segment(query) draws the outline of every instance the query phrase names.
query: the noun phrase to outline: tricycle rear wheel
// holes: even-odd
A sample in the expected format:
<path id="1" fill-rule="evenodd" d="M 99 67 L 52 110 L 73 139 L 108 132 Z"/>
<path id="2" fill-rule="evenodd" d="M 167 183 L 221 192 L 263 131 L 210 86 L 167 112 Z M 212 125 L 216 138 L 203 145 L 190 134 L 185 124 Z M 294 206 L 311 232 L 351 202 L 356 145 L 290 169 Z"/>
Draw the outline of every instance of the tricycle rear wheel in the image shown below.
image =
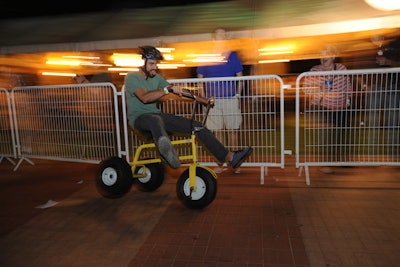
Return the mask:
<path id="1" fill-rule="evenodd" d="M 154 191 L 160 187 L 163 183 L 164 179 L 164 166 L 160 163 L 152 163 L 144 166 L 138 167 L 137 171 L 136 172 L 141 174 L 145 171 L 146 174 L 145 177 L 137 179 L 139 185 L 139 189 L 142 191 L 151 192 L 149 191 Z"/>
<path id="2" fill-rule="evenodd" d="M 119 157 L 112 157 L 101 162 L 97 174 L 95 182 L 97 190 L 102 196 L 109 198 L 118 198 L 130 191 L 133 182 L 133 178 L 131 168 L 127 161 Z"/>

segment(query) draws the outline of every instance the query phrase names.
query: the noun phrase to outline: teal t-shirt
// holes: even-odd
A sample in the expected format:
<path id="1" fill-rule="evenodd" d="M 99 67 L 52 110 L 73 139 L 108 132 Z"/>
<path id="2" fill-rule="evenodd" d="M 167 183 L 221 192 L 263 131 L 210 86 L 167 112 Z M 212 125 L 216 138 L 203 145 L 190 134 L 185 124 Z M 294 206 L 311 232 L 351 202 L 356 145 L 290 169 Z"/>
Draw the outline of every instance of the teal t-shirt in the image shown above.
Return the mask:
<path id="1" fill-rule="evenodd" d="M 161 113 L 161 111 L 158 107 L 156 102 L 146 104 L 136 97 L 134 93 L 137 89 L 144 88 L 148 91 L 156 90 L 162 88 L 163 88 L 169 84 L 163 77 L 158 74 L 152 78 L 149 77 L 147 80 L 138 73 L 136 72 L 131 72 L 126 75 L 125 80 L 126 99 L 127 109 L 127 113 L 129 125 L 133 128 L 134 123 L 137 118 L 141 115 L 147 113 Z"/>

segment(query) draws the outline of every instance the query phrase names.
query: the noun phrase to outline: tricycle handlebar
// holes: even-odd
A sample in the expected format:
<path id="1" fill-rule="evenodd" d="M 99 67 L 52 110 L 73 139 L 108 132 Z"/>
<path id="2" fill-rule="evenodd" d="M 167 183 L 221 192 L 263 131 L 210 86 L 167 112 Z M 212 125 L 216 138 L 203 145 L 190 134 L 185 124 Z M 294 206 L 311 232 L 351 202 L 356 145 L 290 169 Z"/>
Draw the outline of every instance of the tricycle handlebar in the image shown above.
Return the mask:
<path id="1" fill-rule="evenodd" d="M 214 98 L 213 96 L 209 98 L 205 98 L 192 93 L 191 91 L 187 89 L 183 89 L 182 92 L 182 96 L 189 98 L 194 100 L 200 104 L 205 106 L 209 106 L 212 108 L 214 105 Z M 173 93 L 173 89 L 172 88 L 168 88 L 168 91 L 172 93 Z"/>

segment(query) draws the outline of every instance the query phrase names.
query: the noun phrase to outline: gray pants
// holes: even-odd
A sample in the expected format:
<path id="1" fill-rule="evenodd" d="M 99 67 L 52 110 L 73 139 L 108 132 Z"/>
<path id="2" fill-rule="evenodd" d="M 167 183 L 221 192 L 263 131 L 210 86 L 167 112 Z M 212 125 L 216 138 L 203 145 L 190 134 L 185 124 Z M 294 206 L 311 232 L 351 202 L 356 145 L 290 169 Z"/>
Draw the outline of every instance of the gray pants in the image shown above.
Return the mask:
<path id="1" fill-rule="evenodd" d="M 167 113 L 149 113 L 139 116 L 135 121 L 134 128 L 147 136 L 151 136 L 155 143 L 162 136 L 167 136 L 171 134 L 181 134 L 190 135 L 195 126 L 197 128 L 203 127 L 201 130 L 194 133 L 201 142 L 220 163 L 223 163 L 229 151 L 220 142 L 208 128 L 204 127 L 201 122 L 196 121 L 186 118 Z"/>

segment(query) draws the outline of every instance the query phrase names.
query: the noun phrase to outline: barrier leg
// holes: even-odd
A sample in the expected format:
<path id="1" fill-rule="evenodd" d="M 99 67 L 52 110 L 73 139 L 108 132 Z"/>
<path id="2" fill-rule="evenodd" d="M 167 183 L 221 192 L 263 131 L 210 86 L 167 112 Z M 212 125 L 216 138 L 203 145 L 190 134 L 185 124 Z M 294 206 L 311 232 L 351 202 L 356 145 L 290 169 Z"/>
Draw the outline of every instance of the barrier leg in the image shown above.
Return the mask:
<path id="1" fill-rule="evenodd" d="M 23 161 L 25 160 L 26 161 L 32 165 L 35 165 L 32 161 L 25 157 L 24 157 L 20 158 L 20 159 L 17 164 L 13 170 L 14 171 L 16 171 L 19 167 L 22 162 Z"/>

